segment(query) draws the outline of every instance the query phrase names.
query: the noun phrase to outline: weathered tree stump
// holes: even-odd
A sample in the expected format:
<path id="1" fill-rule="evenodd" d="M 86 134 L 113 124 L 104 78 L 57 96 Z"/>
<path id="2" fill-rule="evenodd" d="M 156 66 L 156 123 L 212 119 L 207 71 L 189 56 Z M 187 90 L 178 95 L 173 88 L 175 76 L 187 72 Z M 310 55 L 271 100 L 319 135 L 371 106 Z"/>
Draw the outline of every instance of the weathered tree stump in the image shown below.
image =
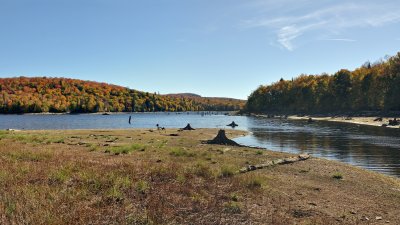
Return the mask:
<path id="1" fill-rule="evenodd" d="M 227 138 L 226 135 L 225 130 L 220 129 L 216 137 L 212 140 L 207 141 L 207 144 L 214 144 L 225 145 L 236 146 L 240 146 L 239 144 L 234 141 Z"/>
<path id="2" fill-rule="evenodd" d="M 231 123 L 226 126 L 229 126 L 233 128 L 238 127 L 236 126 L 240 126 L 233 121 L 232 122 L 232 123 Z"/>
<path id="3" fill-rule="evenodd" d="M 186 127 L 184 128 L 181 129 L 183 130 L 194 130 L 196 129 L 192 128 L 190 124 L 188 123 Z"/>

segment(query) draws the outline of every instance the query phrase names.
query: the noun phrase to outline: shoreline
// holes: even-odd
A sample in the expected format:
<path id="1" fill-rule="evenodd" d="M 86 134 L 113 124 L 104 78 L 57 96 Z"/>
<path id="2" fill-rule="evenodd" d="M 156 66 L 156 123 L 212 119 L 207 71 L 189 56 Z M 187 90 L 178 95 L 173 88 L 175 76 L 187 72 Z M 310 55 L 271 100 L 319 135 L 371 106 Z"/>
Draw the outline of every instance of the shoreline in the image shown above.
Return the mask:
<path id="1" fill-rule="evenodd" d="M 78 113 L 63 112 L 57 113 L 48 112 L 34 113 L 0 113 L 0 117 L 2 115 L 87 115 L 104 115 L 133 114 L 145 114 L 164 113 L 174 113 L 178 114 L 193 113 L 211 112 L 214 113 L 229 113 L 229 115 L 232 115 L 237 114 L 238 111 L 183 111 L 179 112 L 175 111 L 157 111 L 153 112 L 102 112 L 84 113 L 86 112 Z"/>
<path id="2" fill-rule="evenodd" d="M 357 125 L 373 126 L 378 127 L 392 128 L 396 129 L 400 128 L 400 126 L 399 125 L 393 126 L 383 126 L 383 124 L 388 124 L 390 119 L 391 121 L 393 118 L 386 117 L 382 117 L 382 121 L 373 121 L 378 117 L 350 117 L 352 118 L 346 117 L 334 117 L 336 118 L 328 117 L 321 117 L 305 116 L 301 117 L 295 116 L 289 116 L 288 119 L 297 120 L 307 120 L 311 118 L 316 121 L 325 121 L 332 122 L 345 123 Z"/>
<path id="3" fill-rule="evenodd" d="M 309 115 L 303 116 L 289 115 L 286 119 L 293 120 L 307 120 L 310 118 L 315 121 L 325 121 L 332 122 L 343 123 L 368 126 L 381 127 L 399 129 L 400 125 L 392 126 L 385 126 L 382 124 L 388 124 L 390 119 L 391 120 L 395 117 L 381 117 L 383 121 L 375 121 L 378 117 L 363 116 L 359 117 L 357 116 L 353 117 L 343 116 L 338 116 L 334 117 L 328 116 L 315 116 Z M 267 115 L 263 114 L 250 114 L 253 116 L 265 118 L 271 118 Z M 273 117 L 276 118 L 281 118 L 279 117 Z"/>

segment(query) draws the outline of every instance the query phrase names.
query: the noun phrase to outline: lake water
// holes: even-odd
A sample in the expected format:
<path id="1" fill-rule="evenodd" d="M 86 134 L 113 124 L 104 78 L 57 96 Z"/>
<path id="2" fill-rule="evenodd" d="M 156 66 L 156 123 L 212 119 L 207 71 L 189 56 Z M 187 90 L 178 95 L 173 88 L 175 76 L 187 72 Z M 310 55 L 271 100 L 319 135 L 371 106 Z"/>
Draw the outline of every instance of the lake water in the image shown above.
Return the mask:
<path id="1" fill-rule="evenodd" d="M 400 130 L 377 127 L 364 126 L 320 121 L 310 124 L 305 121 L 284 120 L 239 116 L 226 116 L 221 113 L 217 115 L 203 115 L 199 113 L 135 113 L 131 114 L 114 114 L 106 116 L 97 114 L 59 115 L 0 115 L 0 130 L 9 128 L 30 130 L 35 129 L 115 129 L 138 128 L 155 128 L 156 124 L 168 128 L 180 128 L 189 123 L 195 128 L 229 128 L 225 126 L 233 121 L 240 125 L 237 129 L 250 131 L 251 135 L 235 139 L 238 143 L 252 146 L 263 147 L 275 151 L 295 153 L 309 153 L 315 156 L 340 161 L 396 177 L 400 177 Z M 128 117 L 132 115 L 132 124 L 128 123 Z"/>

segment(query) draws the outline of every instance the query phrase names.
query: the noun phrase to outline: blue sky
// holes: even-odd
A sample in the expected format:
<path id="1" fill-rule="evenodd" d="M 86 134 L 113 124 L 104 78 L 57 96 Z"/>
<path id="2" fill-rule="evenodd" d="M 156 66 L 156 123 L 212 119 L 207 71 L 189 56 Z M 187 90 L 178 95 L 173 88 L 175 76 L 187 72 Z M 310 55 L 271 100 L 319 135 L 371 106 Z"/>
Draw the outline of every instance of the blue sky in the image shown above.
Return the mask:
<path id="1" fill-rule="evenodd" d="M 244 99 L 261 84 L 267 84 L 282 78 L 289 79 L 300 74 L 333 73 L 342 68 L 354 69 L 368 60 L 373 61 L 395 54 L 400 50 L 400 5 L 397 1 L 345 0 L 198 0 L 0 0 L 0 77 L 29 76 L 67 77 L 111 83 L 145 91 L 165 93 L 192 92 L 207 96 L 235 97 Z"/>

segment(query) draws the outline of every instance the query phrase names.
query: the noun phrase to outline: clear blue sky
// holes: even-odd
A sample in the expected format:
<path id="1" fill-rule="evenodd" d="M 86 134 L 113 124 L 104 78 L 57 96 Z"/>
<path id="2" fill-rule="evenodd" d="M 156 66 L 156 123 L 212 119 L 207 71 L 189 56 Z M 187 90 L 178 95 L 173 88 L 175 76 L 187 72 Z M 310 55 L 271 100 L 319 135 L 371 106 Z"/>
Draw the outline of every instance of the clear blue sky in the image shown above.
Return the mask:
<path id="1" fill-rule="evenodd" d="M 35 76 L 68 77 L 112 83 L 144 91 L 165 93 L 192 92 L 207 96 L 225 96 L 245 99 L 258 85 L 274 82 L 281 78 L 289 79 L 302 73 L 311 74 L 326 72 L 333 73 L 342 68 L 354 69 L 368 60 L 374 61 L 400 51 L 400 3 L 396 0 L 359 0 L 187 0 L 0 0 L 0 77 Z"/>

